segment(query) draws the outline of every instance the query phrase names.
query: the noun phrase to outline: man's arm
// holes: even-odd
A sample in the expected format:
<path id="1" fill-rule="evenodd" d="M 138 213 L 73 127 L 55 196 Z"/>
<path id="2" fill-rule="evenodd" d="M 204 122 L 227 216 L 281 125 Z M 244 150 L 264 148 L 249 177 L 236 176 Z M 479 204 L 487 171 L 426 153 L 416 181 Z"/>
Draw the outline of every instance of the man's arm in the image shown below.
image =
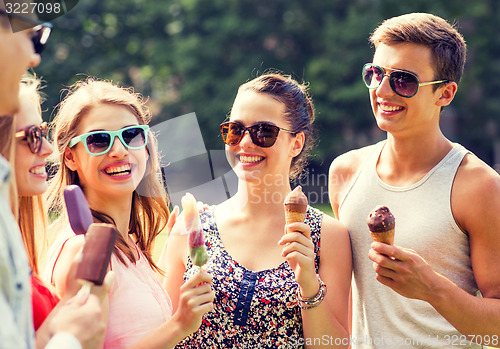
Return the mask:
<path id="1" fill-rule="evenodd" d="M 0 314 L 2 314 L 2 324 L 0 327 L 0 342 L 2 347 L 11 348 L 27 348 L 28 344 L 24 341 L 26 336 L 20 333 L 15 323 L 14 318 L 14 314 L 7 301 L 6 296 L 3 291 L 3 289 L 0 289 Z M 0 277 L 2 281 L 4 273 L 0 271 Z"/>
<path id="2" fill-rule="evenodd" d="M 445 288 L 442 297 L 448 298 L 444 302 L 438 298 L 434 307 L 463 334 L 474 335 L 495 335 L 500 336 L 500 196 L 500 175 L 473 155 L 467 155 L 457 173 L 452 192 L 452 209 L 454 217 L 461 228 L 469 235 L 472 266 L 477 285 L 484 298 L 473 297 L 464 292 L 453 292 L 453 287 L 447 292 L 446 283 L 441 285 Z M 455 302 L 454 308 L 449 306 Z M 448 297 L 449 292 L 452 298 Z M 500 346 L 497 341 L 496 345 Z"/>
<path id="3" fill-rule="evenodd" d="M 0 346 L 3 348 L 26 348 L 30 346 L 31 325 L 33 320 L 30 310 L 31 308 L 31 301 L 29 287 L 29 268 L 26 256 L 22 255 L 25 251 L 17 224 L 10 210 L 10 206 L 8 200 L 4 200 L 3 191 L 0 195 L 0 312 L 2 319 L 0 329 Z M 3 185 L 0 181 L 0 190 L 9 188 L 8 185 Z M 0 176 L 5 175 L 2 171 L 0 167 Z M 3 159 L 0 155 L 0 165 Z"/>
<path id="4" fill-rule="evenodd" d="M 43 323 L 42 327 L 46 326 L 43 335 L 37 332 L 37 348 L 52 349 L 64 348 L 67 349 L 97 349 L 102 347 L 104 339 L 107 321 L 107 311 L 102 310 L 107 309 L 108 293 L 114 279 L 113 271 L 109 271 L 106 276 L 102 286 L 92 286 L 90 295 L 86 296 L 80 293 L 70 298 L 64 297 Z"/>

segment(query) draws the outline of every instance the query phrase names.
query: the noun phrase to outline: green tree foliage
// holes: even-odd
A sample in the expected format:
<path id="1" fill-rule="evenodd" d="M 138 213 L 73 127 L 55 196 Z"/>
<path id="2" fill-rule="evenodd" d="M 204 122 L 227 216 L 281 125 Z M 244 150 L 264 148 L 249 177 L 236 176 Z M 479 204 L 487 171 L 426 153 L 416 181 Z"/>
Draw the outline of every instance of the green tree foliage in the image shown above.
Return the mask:
<path id="1" fill-rule="evenodd" d="M 130 86 L 148 97 L 155 123 L 190 112 L 196 112 L 208 149 L 222 149 L 218 126 L 227 116 L 239 85 L 271 68 L 281 70 L 309 83 L 317 111 L 317 126 L 320 142 L 312 165 L 326 167 L 335 156 L 350 149 L 376 141 L 384 136 L 376 127 L 371 111 L 367 91 L 360 79 L 361 66 L 372 59 L 373 50 L 368 43 L 367 37 L 383 19 L 408 12 L 431 12 L 457 22 L 469 45 L 469 57 L 464 78 L 452 107 L 443 114 L 445 130 L 453 140 L 463 143 L 488 162 L 492 163 L 492 143 L 498 139 L 498 113 L 500 106 L 498 95 L 500 82 L 495 73 L 500 71 L 500 39 L 497 34 L 500 28 L 499 4 L 494 0 L 478 0 L 474 2 L 431 0 L 412 1 L 380 0 L 307 0 L 181 0 L 177 1 L 117 0 L 81 0 L 73 10 L 54 21 L 54 32 L 37 73 L 44 78 L 48 86 L 45 91 L 49 98 L 45 108 L 50 111 L 61 100 L 60 90 L 88 74 Z"/>

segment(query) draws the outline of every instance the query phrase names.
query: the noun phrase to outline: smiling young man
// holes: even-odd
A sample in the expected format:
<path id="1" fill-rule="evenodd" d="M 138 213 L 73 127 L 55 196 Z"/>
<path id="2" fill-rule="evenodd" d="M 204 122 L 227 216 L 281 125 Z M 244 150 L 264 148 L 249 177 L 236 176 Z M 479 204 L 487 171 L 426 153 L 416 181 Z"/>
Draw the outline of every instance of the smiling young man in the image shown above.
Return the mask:
<path id="1" fill-rule="evenodd" d="M 439 122 L 442 109 L 451 103 L 456 93 L 465 62 L 466 46 L 462 36 L 448 22 L 434 15 L 414 13 L 385 20 L 369 38 L 375 47 L 373 62 L 363 66 L 363 79 L 370 92 L 370 101 L 378 127 L 387 133 L 387 139 L 377 144 L 346 153 L 333 161 L 330 168 L 329 195 L 334 212 L 349 230 L 353 250 L 352 327 L 352 348 L 392 348 L 409 347 L 418 348 L 481 347 L 474 343 L 500 346 L 500 227 L 500 175 L 460 145 L 450 141 L 441 132 Z M 387 205 L 396 218 L 395 246 L 372 242 L 366 222 L 368 214 L 377 205 Z M 476 296 L 479 290 L 484 298 Z"/>

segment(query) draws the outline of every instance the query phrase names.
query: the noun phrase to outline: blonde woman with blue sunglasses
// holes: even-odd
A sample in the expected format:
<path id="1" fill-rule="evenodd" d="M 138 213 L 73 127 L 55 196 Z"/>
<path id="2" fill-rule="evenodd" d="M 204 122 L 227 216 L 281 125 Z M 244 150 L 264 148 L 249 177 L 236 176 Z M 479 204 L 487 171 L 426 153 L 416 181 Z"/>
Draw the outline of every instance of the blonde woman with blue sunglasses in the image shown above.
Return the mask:
<path id="1" fill-rule="evenodd" d="M 110 265 L 115 274 L 115 283 L 109 294 L 108 326 L 103 348 L 159 348 L 172 347 L 186 336 L 197 329 L 201 323 L 201 316 L 212 309 L 213 294 L 211 290 L 211 276 L 204 271 L 182 284 L 180 292 L 180 308 L 173 315 L 170 298 L 158 280 L 162 272 L 152 259 L 152 249 L 155 238 L 167 225 L 169 214 L 164 188 L 159 180 L 159 168 L 155 140 L 147 126 L 151 116 L 139 95 L 108 82 L 89 79 L 75 85 L 62 103 L 54 121 L 54 138 L 59 157 L 59 167 L 49 190 L 52 207 L 64 212 L 62 193 L 67 184 L 77 184 L 81 186 L 93 213 L 94 221 L 115 224 L 120 233 Z M 46 277 L 63 293 L 76 293 L 79 286 L 74 277 L 71 262 L 79 252 L 84 242 L 84 236 L 75 236 L 68 227 L 67 220 L 63 214 L 58 226 L 65 226 L 49 252 L 49 263 Z"/>

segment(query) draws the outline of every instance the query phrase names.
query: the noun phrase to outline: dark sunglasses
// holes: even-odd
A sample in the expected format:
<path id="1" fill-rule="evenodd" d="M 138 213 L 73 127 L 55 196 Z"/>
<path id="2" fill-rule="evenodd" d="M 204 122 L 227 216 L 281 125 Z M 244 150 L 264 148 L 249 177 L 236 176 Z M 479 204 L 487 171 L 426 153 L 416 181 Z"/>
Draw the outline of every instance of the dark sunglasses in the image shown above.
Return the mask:
<path id="1" fill-rule="evenodd" d="M 129 126 L 116 131 L 95 131 L 83 134 L 75 137 L 70 140 L 68 147 L 72 148 L 81 141 L 83 142 L 87 151 L 91 155 L 101 155 L 107 153 L 112 148 L 115 138 L 118 137 L 124 146 L 129 149 L 140 149 L 147 145 L 147 136 L 149 129 L 149 125 L 137 125 L 135 126 Z"/>
<path id="2" fill-rule="evenodd" d="M 221 133 L 224 143 L 231 146 L 234 146 L 240 143 L 243 138 L 246 131 L 248 131 L 253 143 L 259 147 L 266 148 L 273 146 L 277 139 L 280 130 L 293 134 L 294 132 L 277 126 L 267 122 L 260 122 L 247 127 L 238 122 L 226 122 L 221 124 Z"/>
<path id="3" fill-rule="evenodd" d="M 33 154 L 38 154 L 42 148 L 43 138 L 47 139 L 48 135 L 47 130 L 47 122 L 43 122 L 40 126 L 31 126 L 24 130 L 16 132 L 15 137 L 21 140 L 27 140 L 28 145 L 30 150 Z"/>
<path id="4" fill-rule="evenodd" d="M 13 13 L 8 12 L 0 8 L 0 15 L 6 15 L 11 21 L 12 24 L 13 20 L 19 20 L 25 23 L 21 25 L 17 25 L 11 24 L 12 27 L 18 29 L 25 29 L 32 28 L 30 36 L 34 46 L 35 53 L 40 54 L 43 50 L 47 42 L 51 32 L 52 28 L 52 24 L 47 22 L 45 23 L 36 20 L 19 14 Z"/>
<path id="5" fill-rule="evenodd" d="M 398 95 L 405 98 L 409 98 L 414 96 L 417 93 L 420 86 L 424 86 L 449 82 L 449 80 L 442 80 L 420 83 L 418 79 L 414 74 L 408 72 L 397 70 L 393 70 L 388 75 L 382 67 L 369 63 L 368 63 L 363 66 L 362 77 L 365 84 L 369 89 L 375 89 L 380 86 L 384 77 L 388 76 L 391 89 Z"/>

